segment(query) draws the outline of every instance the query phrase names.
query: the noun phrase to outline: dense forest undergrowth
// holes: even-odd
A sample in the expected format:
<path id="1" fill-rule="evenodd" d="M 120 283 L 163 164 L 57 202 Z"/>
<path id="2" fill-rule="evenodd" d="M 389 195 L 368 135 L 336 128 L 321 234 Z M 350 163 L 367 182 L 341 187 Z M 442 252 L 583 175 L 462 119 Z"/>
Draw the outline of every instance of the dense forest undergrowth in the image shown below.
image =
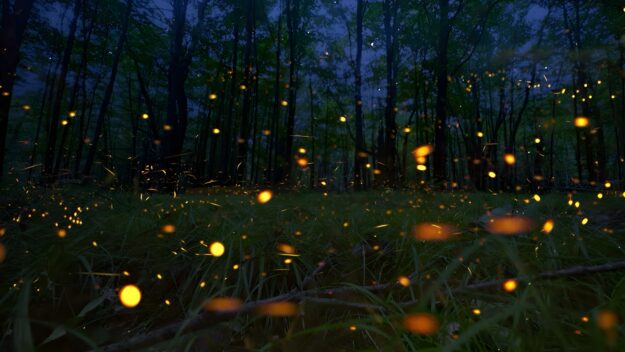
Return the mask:
<path id="1" fill-rule="evenodd" d="M 3 200 L 10 206 L 2 211 L 3 256 L 1 312 L 4 333 L 0 342 L 3 349 L 52 351 L 96 349 L 115 350 L 307 350 L 417 350 L 525 351 L 530 350 L 621 350 L 624 332 L 618 318 L 625 316 L 625 282 L 621 272 L 625 251 L 623 195 L 615 192 L 578 194 L 552 193 L 541 197 L 529 194 L 431 193 L 420 191 L 376 191 L 341 194 L 318 192 L 276 192 L 271 194 L 241 189 L 192 189 L 182 196 L 117 192 L 88 187 L 68 187 L 56 190 L 17 191 Z M 122 306 L 117 295 L 126 284 L 136 285 L 143 294 L 139 306 L 130 309 Z M 598 266 L 616 262 L 616 267 L 588 271 L 577 266 Z M 569 268 L 573 270 L 549 277 L 549 273 Z"/>

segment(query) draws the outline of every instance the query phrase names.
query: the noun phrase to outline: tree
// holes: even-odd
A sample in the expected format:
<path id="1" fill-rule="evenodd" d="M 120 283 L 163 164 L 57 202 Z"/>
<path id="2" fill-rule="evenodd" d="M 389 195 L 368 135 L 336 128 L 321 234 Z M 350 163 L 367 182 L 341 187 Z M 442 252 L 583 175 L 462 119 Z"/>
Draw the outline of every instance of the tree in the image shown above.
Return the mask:
<path id="1" fill-rule="evenodd" d="M 20 49 L 22 45 L 24 34 L 33 8 L 34 0 L 16 0 L 12 3 L 8 0 L 2 0 L 2 16 L 0 26 L 0 48 L 4 48 L 0 52 L 0 180 L 4 174 L 4 170 L 9 114 L 12 98 L 13 88 L 15 83 L 17 67 L 20 59 Z"/>

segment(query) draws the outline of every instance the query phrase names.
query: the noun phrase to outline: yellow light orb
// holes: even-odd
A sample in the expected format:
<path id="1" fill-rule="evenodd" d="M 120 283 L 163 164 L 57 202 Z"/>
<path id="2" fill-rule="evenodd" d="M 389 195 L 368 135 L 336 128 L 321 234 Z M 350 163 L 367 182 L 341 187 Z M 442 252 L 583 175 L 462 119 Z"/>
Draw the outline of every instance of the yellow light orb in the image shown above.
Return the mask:
<path id="1" fill-rule="evenodd" d="M 536 139 L 535 137 L 535 141 L 534 139 L 535 144 L 540 144 L 541 143 L 541 139 L 537 137 Z"/>
<path id="2" fill-rule="evenodd" d="M 299 167 L 304 168 L 308 166 L 308 160 L 305 158 L 298 158 L 297 161 L 298 166 L 301 166 Z"/>
<path id="3" fill-rule="evenodd" d="M 217 98 L 217 94 L 212 93 L 210 94 L 209 95 L 209 100 L 216 100 Z"/>
<path id="4" fill-rule="evenodd" d="M 284 107 L 288 106 L 288 101 L 284 100 L 282 100 L 281 103 L 282 106 Z"/>
<path id="5" fill-rule="evenodd" d="M 341 116 L 340 115 L 339 120 L 341 123 L 345 123 L 347 120 L 346 116 Z"/>
<path id="6" fill-rule="evenodd" d="M 64 120 L 66 119 L 62 120 L 61 121 L 61 125 L 65 126 L 68 125 L 68 120 Z"/>
<path id="7" fill-rule="evenodd" d="M 221 256 L 225 253 L 225 249 L 224 245 L 220 242 L 216 242 L 218 241 L 214 242 L 209 246 L 209 250 L 212 256 L 219 257 Z"/>
<path id="8" fill-rule="evenodd" d="M 411 281 L 408 277 L 404 276 L 400 276 L 398 279 L 398 283 L 402 286 L 407 287 L 409 287 L 411 283 Z"/>
<path id="9" fill-rule="evenodd" d="M 489 177 L 493 179 L 495 179 L 497 176 L 495 172 L 493 171 L 489 171 L 488 174 Z"/>
<path id="10" fill-rule="evenodd" d="M 505 291 L 507 292 L 511 292 L 515 291 L 518 285 L 516 280 L 512 279 L 509 279 L 504 282 L 502 286 Z"/>
<path id="11" fill-rule="evenodd" d="M 133 308 L 137 306 L 140 302 L 142 297 L 140 289 L 134 285 L 130 284 L 121 288 L 119 292 L 119 298 L 122 305 L 128 308 Z"/>
<path id="12" fill-rule="evenodd" d="M 554 222 L 552 219 L 548 219 L 543 225 L 543 227 L 542 231 L 547 234 L 548 234 L 553 231 L 554 226 Z"/>
<path id="13" fill-rule="evenodd" d="M 220 134 L 220 129 L 218 128 L 214 128 L 212 132 L 214 133 L 212 134 L 218 135 L 216 134 Z"/>
<path id="14" fill-rule="evenodd" d="M 264 190 L 257 194 L 257 201 L 262 204 L 269 202 L 272 198 L 273 195 L 271 190 Z"/>
<path id="15" fill-rule="evenodd" d="M 72 111 L 68 113 L 68 116 L 72 118 L 76 117 L 76 112 L 74 111 Z"/>
<path id="16" fill-rule="evenodd" d="M 510 165 L 514 165 L 516 162 L 516 158 L 514 154 L 512 153 L 505 153 L 504 156 L 504 160 L 506 164 Z"/>
<path id="17" fill-rule="evenodd" d="M 421 171 L 425 171 L 427 170 L 427 166 L 425 165 L 417 165 L 417 170 Z"/>
<path id="18" fill-rule="evenodd" d="M 581 116 L 580 117 L 576 117 L 573 122 L 575 127 L 580 128 L 584 128 L 589 126 L 590 124 L 589 118 Z"/>
<path id="19" fill-rule="evenodd" d="M 142 116 L 141 116 L 143 120 L 145 120 L 149 119 L 149 115 L 147 113 L 143 113 Z"/>
<path id="20" fill-rule="evenodd" d="M 484 133 L 480 131 L 476 133 L 476 134 L 478 138 L 482 138 L 484 137 Z"/>

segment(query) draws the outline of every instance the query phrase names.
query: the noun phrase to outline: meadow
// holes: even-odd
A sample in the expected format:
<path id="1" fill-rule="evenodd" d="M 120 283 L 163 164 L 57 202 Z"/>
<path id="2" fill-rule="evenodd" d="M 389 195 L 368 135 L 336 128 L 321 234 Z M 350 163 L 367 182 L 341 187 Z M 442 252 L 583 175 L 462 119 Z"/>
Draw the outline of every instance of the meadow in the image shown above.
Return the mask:
<path id="1" fill-rule="evenodd" d="M 373 191 L 346 193 L 274 191 L 270 200 L 258 199 L 258 189 L 192 189 L 180 196 L 116 191 L 92 187 L 68 186 L 55 189 L 20 189 L 3 194 L 0 281 L 1 350 L 37 351 L 126 350 L 167 351 L 318 351 L 322 350 L 397 351 L 474 351 L 623 350 L 625 306 L 624 248 L 625 200 L 621 193 L 550 193 L 545 195 L 410 191 Z M 490 230 L 488 223 L 496 216 L 527 220 L 528 228 L 512 235 Z M 139 304 L 129 309 L 120 301 L 119 290 L 126 285 L 134 285 L 142 292 Z"/>

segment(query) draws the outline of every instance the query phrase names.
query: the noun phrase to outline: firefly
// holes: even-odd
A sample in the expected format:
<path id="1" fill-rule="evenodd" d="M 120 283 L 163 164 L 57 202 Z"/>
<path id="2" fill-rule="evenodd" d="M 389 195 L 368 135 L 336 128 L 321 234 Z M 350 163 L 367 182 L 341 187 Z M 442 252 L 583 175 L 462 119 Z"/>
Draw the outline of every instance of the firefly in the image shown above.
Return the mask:
<path id="1" fill-rule="evenodd" d="M 516 280 L 512 279 L 509 279 L 504 282 L 502 286 L 504 290 L 508 292 L 512 292 L 515 291 L 518 285 Z"/>
<path id="2" fill-rule="evenodd" d="M 271 191 L 269 190 L 264 190 L 257 194 L 257 201 L 262 204 L 269 202 L 272 198 L 273 195 Z"/>
<path id="3" fill-rule="evenodd" d="M 140 303 L 142 296 L 140 289 L 134 285 L 130 284 L 121 288 L 119 292 L 119 299 L 123 306 L 130 308 L 134 308 Z"/>
<path id="4" fill-rule="evenodd" d="M 214 242 L 209 246 L 209 250 L 212 255 L 216 257 L 220 257 L 221 256 L 225 253 L 225 249 L 224 245 L 220 242 Z"/>
<path id="5" fill-rule="evenodd" d="M 504 153 L 504 160 L 506 164 L 510 165 L 514 165 L 516 162 L 516 158 L 514 154 L 510 153 L 506 153 L 505 155 Z"/>
<path id="6" fill-rule="evenodd" d="M 581 117 L 576 117 L 574 120 L 574 126 L 578 128 L 584 128 L 589 126 L 590 122 L 588 118 L 587 117 L 579 116 Z"/>

